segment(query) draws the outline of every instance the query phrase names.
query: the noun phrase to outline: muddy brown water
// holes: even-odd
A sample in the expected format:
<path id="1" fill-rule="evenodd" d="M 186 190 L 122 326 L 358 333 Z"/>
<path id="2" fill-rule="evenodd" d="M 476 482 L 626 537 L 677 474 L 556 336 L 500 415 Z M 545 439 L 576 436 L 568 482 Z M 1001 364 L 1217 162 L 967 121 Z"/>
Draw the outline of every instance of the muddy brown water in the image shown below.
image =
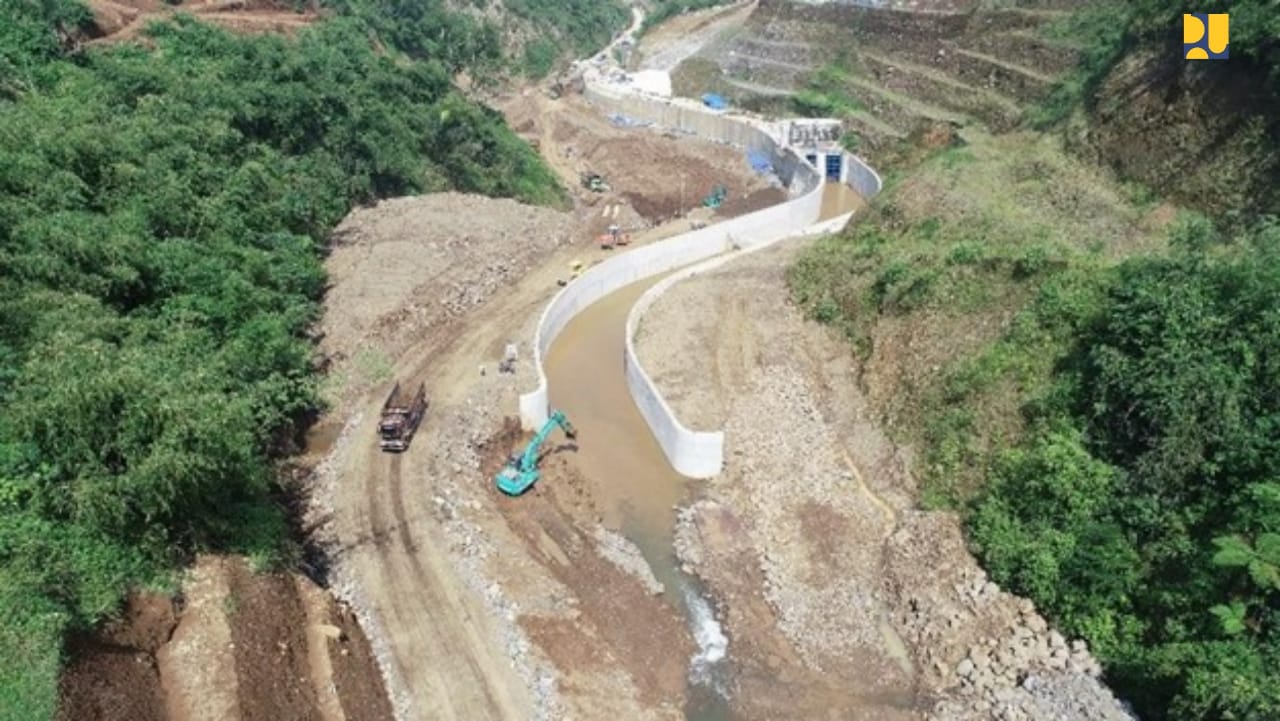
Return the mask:
<path id="1" fill-rule="evenodd" d="M 639 547 L 659 581 L 664 584 L 666 599 L 696 624 L 700 610 L 693 607 L 704 595 L 695 579 L 681 571 L 674 549 L 675 510 L 695 491 L 695 486 L 673 470 L 629 394 L 624 369 L 625 324 L 628 313 L 640 296 L 666 275 L 659 275 L 629 285 L 595 302 L 573 319 L 553 342 L 545 362 L 551 407 L 563 410 L 579 431 L 577 462 L 603 515 L 604 525 L 619 530 Z M 684 716 L 690 721 L 726 721 L 734 717 L 724 696 L 712 688 L 719 679 L 712 677 L 691 684 Z M 828 184 L 823 198 L 822 219 L 829 219 L 863 206 L 864 200 L 845 185 Z M 712 674 L 732 673 L 722 663 Z"/>
<path id="2" fill-rule="evenodd" d="M 606 526 L 618 529 L 638 547 L 665 590 L 664 596 L 687 618 L 695 618 L 692 595 L 702 595 L 695 580 L 680 570 L 673 543 L 676 507 L 686 500 L 692 486 L 673 470 L 631 398 L 625 379 L 623 363 L 626 317 L 639 296 L 664 276 L 660 275 L 631 284 L 592 304 L 569 323 L 553 343 L 545 363 L 551 406 L 563 410 L 578 430 L 576 461 L 596 500 Z M 685 716 L 691 721 L 726 721 L 732 718 L 726 700 L 705 683 L 690 683 Z"/>

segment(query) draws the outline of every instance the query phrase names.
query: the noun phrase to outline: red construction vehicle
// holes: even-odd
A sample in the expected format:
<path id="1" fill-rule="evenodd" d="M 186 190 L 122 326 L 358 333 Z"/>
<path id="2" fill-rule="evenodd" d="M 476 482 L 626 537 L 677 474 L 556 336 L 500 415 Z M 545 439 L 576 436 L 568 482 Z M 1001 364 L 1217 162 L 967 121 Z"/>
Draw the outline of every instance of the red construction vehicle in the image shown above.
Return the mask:
<path id="1" fill-rule="evenodd" d="M 601 249 L 608 250 L 618 246 L 627 246 L 630 242 L 630 238 L 629 234 L 624 233 L 618 224 L 611 224 L 606 233 L 599 236 L 599 241 Z"/>
<path id="2" fill-rule="evenodd" d="M 401 386 L 398 381 L 384 403 L 378 428 L 380 439 L 379 443 L 381 450 L 391 452 L 401 452 L 407 450 L 411 440 L 425 414 L 427 403 L 425 392 L 425 384 L 420 384 L 415 396 L 401 395 Z"/>

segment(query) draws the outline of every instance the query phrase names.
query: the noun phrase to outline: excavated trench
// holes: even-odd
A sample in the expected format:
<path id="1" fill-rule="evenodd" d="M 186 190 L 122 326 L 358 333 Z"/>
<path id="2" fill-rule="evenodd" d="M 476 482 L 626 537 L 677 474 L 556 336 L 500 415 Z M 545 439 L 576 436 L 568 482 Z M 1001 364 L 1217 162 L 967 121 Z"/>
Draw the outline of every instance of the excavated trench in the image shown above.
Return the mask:
<path id="1" fill-rule="evenodd" d="M 552 344 L 545 361 L 551 407 L 563 410 L 580 431 L 577 463 L 609 527 L 616 528 L 639 547 L 657 579 L 663 583 L 665 599 L 683 614 L 698 645 L 698 655 L 691 660 L 685 717 L 690 721 L 726 721 L 733 718 L 725 692 L 731 672 L 726 641 L 712 612 L 712 605 L 695 579 L 682 571 L 674 549 L 675 508 L 685 502 L 697 486 L 674 472 L 631 397 L 624 374 L 623 355 L 627 314 L 638 298 L 664 274 L 626 286 L 586 308 L 567 325 Z M 823 194 L 822 221 L 857 209 L 863 200 L 843 184 L 830 183 Z"/>

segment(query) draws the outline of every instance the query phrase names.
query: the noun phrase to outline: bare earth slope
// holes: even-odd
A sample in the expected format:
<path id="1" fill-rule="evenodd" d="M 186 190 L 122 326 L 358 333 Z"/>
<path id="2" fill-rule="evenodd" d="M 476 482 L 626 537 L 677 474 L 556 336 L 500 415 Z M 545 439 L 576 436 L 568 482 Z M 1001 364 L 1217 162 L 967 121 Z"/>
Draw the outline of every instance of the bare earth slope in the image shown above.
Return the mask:
<path id="1" fill-rule="evenodd" d="M 680 551 L 727 608 L 728 627 L 745 680 L 766 673 L 778 662 L 769 654 L 755 655 L 756 644 L 770 636 L 769 614 L 805 665 L 849 680 L 857 714 L 838 718 L 895 718 L 881 703 L 912 710 L 902 718 L 958 719 L 1125 719 L 1111 694 L 1096 679 L 1099 667 L 1079 642 L 1070 644 L 1048 627 L 1031 605 L 991 585 L 966 548 L 954 515 L 916 511 L 910 457 L 884 437 L 859 389 L 850 348 L 820 327 L 807 323 L 789 301 L 784 275 L 797 243 L 734 261 L 718 271 L 679 284 L 649 310 L 639 342 L 639 355 L 680 415 L 707 429 L 725 424 L 727 469 L 707 486 L 704 499 L 682 513 Z"/>
<path id="2" fill-rule="evenodd" d="M 94 20 L 95 42 L 123 42 L 137 39 L 150 23 L 172 18 L 178 13 L 192 14 L 205 21 L 239 33 L 291 33 L 314 22 L 320 15 L 314 10 L 298 11 L 288 3 L 277 0 L 180 0 L 170 3 L 163 0 L 86 0 Z"/>
<path id="3" fill-rule="evenodd" d="M 119 619 L 105 625 L 92 636 L 71 641 L 72 659 L 61 678 L 58 720 L 76 721 L 392 721 L 392 711 L 366 637 L 350 612 L 310 580 L 292 572 L 254 573 L 243 558 L 202 556 L 184 574 L 181 595 L 172 598 L 160 593 L 138 593 L 128 600 Z"/>

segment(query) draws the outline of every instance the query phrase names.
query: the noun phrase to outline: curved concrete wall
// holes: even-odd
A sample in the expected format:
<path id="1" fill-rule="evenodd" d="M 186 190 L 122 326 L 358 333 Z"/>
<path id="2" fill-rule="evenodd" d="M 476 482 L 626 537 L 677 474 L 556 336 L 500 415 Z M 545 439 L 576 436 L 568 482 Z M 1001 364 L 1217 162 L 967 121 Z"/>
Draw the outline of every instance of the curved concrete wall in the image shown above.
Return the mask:
<path id="1" fill-rule="evenodd" d="M 676 472 L 692 477 L 709 477 L 719 472 L 723 462 L 723 432 L 694 432 L 682 425 L 636 358 L 633 345 L 634 328 L 647 308 L 673 283 L 737 257 L 725 251 L 760 249 L 782 239 L 811 231 L 820 216 L 823 196 L 822 175 L 795 152 L 783 146 L 771 124 L 703 108 L 687 102 L 642 96 L 588 80 L 586 96 L 596 104 L 640 120 L 771 154 L 778 177 L 789 183 L 793 199 L 774 206 L 617 255 L 587 270 L 552 299 L 539 321 L 534 340 L 534 362 L 539 378 L 538 387 L 519 398 L 522 425 L 531 429 L 543 425 L 549 414 L 547 380 L 542 362 L 551 344 L 573 317 L 600 298 L 641 279 L 686 266 L 692 266 L 650 288 L 628 315 L 623 361 L 628 385 L 634 401 Z M 879 178 L 861 160 L 848 155 L 850 184 L 868 197 L 879 191 Z"/>
<path id="2" fill-rule="evenodd" d="M 539 375 L 538 388 L 520 397 L 520 416 L 525 428 L 539 428 L 548 418 L 547 380 L 541 363 L 554 339 L 578 312 L 602 297 L 633 282 L 714 256 L 734 246 L 754 243 L 807 226 L 818 218 L 822 201 L 821 176 L 799 157 L 781 147 L 767 125 L 682 102 L 638 95 L 588 78 L 584 95 L 602 109 L 753 150 L 768 152 L 775 162 L 775 170 L 791 188 L 793 200 L 702 229 L 670 238 L 617 255 L 592 267 L 558 293 L 544 311 L 537 328 L 534 341 L 534 363 Z"/>
<path id="3" fill-rule="evenodd" d="M 879 175 L 857 156 L 844 153 L 844 182 L 853 188 L 865 199 L 870 199 L 878 195 L 882 188 L 882 180 Z"/>
<path id="4" fill-rule="evenodd" d="M 639 325 L 650 306 L 672 287 L 683 280 L 709 272 L 745 254 L 764 249 L 788 236 L 807 235 L 838 231 L 851 218 L 851 214 L 814 224 L 780 236 L 751 243 L 739 244 L 740 252 L 722 254 L 679 271 L 657 283 L 640 297 L 629 313 L 626 325 L 624 363 L 628 384 L 635 402 L 675 470 L 683 475 L 694 478 L 707 478 L 718 474 L 723 466 L 724 431 L 707 432 L 690 430 L 681 423 L 639 361 L 634 345 L 634 338 Z M 848 171 L 848 183 L 866 197 L 872 197 L 881 190 L 881 178 L 857 157 L 846 154 L 844 159 Z"/>
<path id="5" fill-rule="evenodd" d="M 587 83 L 584 96 L 594 104 L 635 119 L 649 122 L 661 127 L 725 143 L 748 150 L 767 153 L 780 180 L 789 187 L 793 197 L 806 193 L 822 182 L 821 174 L 812 173 L 801 157 L 784 147 L 781 128 L 776 124 L 745 115 L 712 110 L 695 101 L 681 98 L 667 98 L 644 94 L 630 88 L 598 83 Z"/>

